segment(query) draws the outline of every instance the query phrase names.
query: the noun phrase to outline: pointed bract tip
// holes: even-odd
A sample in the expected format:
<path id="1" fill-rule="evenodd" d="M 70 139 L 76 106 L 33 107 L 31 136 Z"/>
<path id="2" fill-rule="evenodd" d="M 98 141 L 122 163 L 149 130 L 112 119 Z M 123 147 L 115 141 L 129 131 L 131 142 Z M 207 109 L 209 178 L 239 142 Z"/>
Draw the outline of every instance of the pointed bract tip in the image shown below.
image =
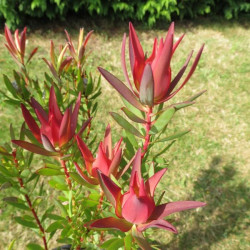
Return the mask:
<path id="1" fill-rule="evenodd" d="M 207 204 L 205 202 L 201 202 L 200 207 L 206 206 Z"/>
<path id="2" fill-rule="evenodd" d="M 174 30 L 175 25 L 174 22 L 171 22 L 170 27 L 169 25 L 169 30 Z"/>
<path id="3" fill-rule="evenodd" d="M 97 67 L 97 68 L 101 74 L 102 74 L 102 73 L 104 69 L 101 67 Z"/>

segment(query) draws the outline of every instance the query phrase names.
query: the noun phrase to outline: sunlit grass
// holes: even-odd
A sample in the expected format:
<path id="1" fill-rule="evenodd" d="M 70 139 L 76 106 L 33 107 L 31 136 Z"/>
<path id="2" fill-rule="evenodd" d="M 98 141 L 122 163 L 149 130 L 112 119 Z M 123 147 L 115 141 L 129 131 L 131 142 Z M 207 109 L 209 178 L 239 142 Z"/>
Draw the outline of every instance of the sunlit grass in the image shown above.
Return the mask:
<path id="1" fill-rule="evenodd" d="M 191 132 L 176 142 L 173 146 L 163 157 L 168 160 L 168 172 L 159 186 L 158 191 L 166 190 L 164 201 L 174 201 L 187 199 L 205 201 L 208 205 L 202 209 L 180 213 L 171 217 L 178 230 L 180 235 L 173 235 L 165 231 L 157 230 L 149 231 L 156 244 L 161 245 L 160 249 L 246 249 L 248 245 L 247 238 L 247 198 L 249 194 L 249 187 L 246 182 L 249 177 L 250 134 L 249 127 L 250 120 L 249 97 L 250 61 L 250 37 L 249 26 L 244 22 L 239 23 L 235 22 L 228 23 L 220 22 L 215 23 L 211 20 L 194 23 L 176 23 L 176 38 L 185 32 L 186 36 L 175 54 L 172 67 L 175 73 L 179 69 L 192 48 L 197 52 L 200 46 L 205 43 L 205 49 L 198 67 L 195 73 L 189 82 L 184 88 L 170 103 L 181 101 L 202 90 L 206 89 L 207 93 L 198 99 L 195 105 L 182 110 L 174 117 L 166 133 L 171 134 L 177 130 L 191 129 Z M 121 26 L 105 31 L 97 28 L 88 47 L 92 52 L 89 58 L 89 66 L 98 74 L 95 67 L 102 66 L 124 81 L 120 61 L 120 51 L 123 32 L 128 32 L 127 27 Z M 109 115 L 109 111 L 119 112 L 119 108 L 123 105 L 118 94 L 102 79 L 103 94 L 100 99 L 99 111 L 93 125 L 98 131 L 101 139 L 106 123 L 110 123 L 118 138 L 121 130 Z M 41 58 L 49 55 L 49 40 L 53 39 L 55 44 L 65 43 L 63 31 L 54 32 L 50 26 L 49 33 L 42 30 L 37 30 L 29 34 L 28 48 L 39 46 L 38 60 L 31 65 L 31 71 L 35 73 L 39 80 L 43 79 L 43 70 L 47 68 Z M 29 240 L 31 236 L 27 231 L 7 219 L 7 215 L 16 212 L 4 206 L 0 211 L 1 220 L 0 225 L 2 236 L 0 242 L 5 245 L 15 238 L 24 242 Z M 9 140 L 7 131 L 10 121 L 17 129 L 23 120 L 19 111 L 4 104 L 2 97 L 0 108 L 1 121 L 0 132 L 2 142 Z M 165 37 L 167 26 L 165 30 L 160 29 L 146 30 L 135 25 L 145 50 L 151 52 L 154 36 Z M 0 38 L 0 72 L 11 76 L 13 65 L 12 60 L 3 45 L 4 39 L 1 33 Z M 76 40 L 79 28 L 70 30 Z M 161 148 L 163 144 L 157 144 L 154 150 Z M 1 89 L 5 89 L 1 80 Z"/>

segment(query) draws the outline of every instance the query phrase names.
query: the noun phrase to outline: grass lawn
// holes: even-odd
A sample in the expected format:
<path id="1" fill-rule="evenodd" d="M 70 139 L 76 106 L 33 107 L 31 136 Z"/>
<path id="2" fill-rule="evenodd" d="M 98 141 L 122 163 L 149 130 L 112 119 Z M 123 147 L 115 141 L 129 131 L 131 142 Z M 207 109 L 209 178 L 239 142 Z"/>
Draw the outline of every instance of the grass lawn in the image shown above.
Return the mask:
<path id="1" fill-rule="evenodd" d="M 198 200 L 207 202 L 207 206 L 201 209 L 179 213 L 171 217 L 180 234 L 174 235 L 162 230 L 152 230 L 148 232 L 161 249 L 249 249 L 249 234 L 247 213 L 249 208 L 248 198 L 249 194 L 250 140 L 250 103 L 249 92 L 250 68 L 250 29 L 248 20 L 237 22 L 212 21 L 200 20 L 196 22 L 176 22 L 176 38 L 185 33 L 187 34 L 174 56 L 172 68 L 175 73 L 181 66 L 190 50 L 194 48 L 196 53 L 203 42 L 205 49 L 195 73 L 189 82 L 174 98 L 170 100 L 169 104 L 181 101 L 202 90 L 207 89 L 206 93 L 198 99 L 195 105 L 181 110 L 173 119 L 166 133 L 170 135 L 178 130 L 191 129 L 191 132 L 180 139 L 174 145 L 164 156 L 168 161 L 168 170 L 157 191 L 167 190 L 163 202 L 183 200 Z M 128 26 L 120 25 L 116 27 L 107 25 L 94 26 L 95 32 L 88 47 L 92 52 L 89 58 L 89 66 L 98 74 L 95 66 L 102 66 L 124 81 L 120 60 L 120 51 L 123 32 L 128 32 Z M 55 44 L 65 43 L 63 27 L 59 26 L 51 26 L 47 29 L 36 29 L 28 33 L 28 48 L 39 46 L 36 63 L 31 65 L 32 70 L 42 82 L 45 64 L 41 58 L 45 55 L 49 56 L 49 42 L 52 38 Z M 106 123 L 110 123 L 118 139 L 121 130 L 108 114 L 109 111 L 119 112 L 122 103 L 118 94 L 102 78 L 102 86 L 103 92 L 100 98 L 99 111 L 93 125 L 100 133 L 101 139 Z M 4 248 L 13 239 L 17 239 L 16 249 L 23 249 L 22 246 L 35 236 L 8 219 L 8 215 L 13 215 L 16 211 L 7 207 L 1 201 L 0 216 L 0 250 Z M 1 119 L 0 132 L 1 144 L 10 139 L 7 131 L 10 121 L 18 129 L 23 120 L 19 110 L 14 109 L 5 104 L 1 97 L 0 113 Z M 151 51 L 154 37 L 165 37 L 168 26 L 151 30 L 135 25 L 140 39 L 146 51 Z M 0 36 L 0 72 L 10 76 L 13 63 L 4 46 L 4 38 L 2 30 Z M 79 27 L 83 25 L 80 21 L 68 30 L 76 41 Z M 1 89 L 5 88 L 1 77 L 0 84 Z M 159 143 L 154 150 L 160 149 L 163 145 Z M 84 25 L 88 31 L 94 27 Z M 1 198 L 7 193 L 0 194 Z"/>

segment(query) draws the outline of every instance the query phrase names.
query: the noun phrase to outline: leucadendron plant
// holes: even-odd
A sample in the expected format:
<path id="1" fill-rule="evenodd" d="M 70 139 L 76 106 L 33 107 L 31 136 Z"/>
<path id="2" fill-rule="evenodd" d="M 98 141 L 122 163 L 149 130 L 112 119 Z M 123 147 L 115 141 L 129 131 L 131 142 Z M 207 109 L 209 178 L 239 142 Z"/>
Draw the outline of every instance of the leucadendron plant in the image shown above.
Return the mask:
<path id="1" fill-rule="evenodd" d="M 194 72 L 200 59 L 204 46 L 199 50 L 186 76 L 181 80 L 191 59 L 193 50 L 180 70 L 174 77 L 171 68 L 172 58 L 184 36 L 183 34 L 174 44 L 174 23 L 171 24 L 165 39 L 155 39 L 151 55 L 147 57 L 144 53 L 133 25 L 129 23 L 129 56 L 132 79 L 130 79 L 125 60 L 126 33 L 123 38 L 121 53 L 121 65 L 128 87 L 121 81 L 103 68 L 98 68 L 101 74 L 120 94 L 125 105 L 122 109 L 124 117 L 112 110 L 110 114 L 123 130 L 122 136 L 116 143 L 112 141 L 111 126 L 107 124 L 103 140 L 97 141 L 98 137 L 92 125 L 95 121 L 98 103 L 98 98 L 101 93 L 100 78 L 88 70 L 87 60 L 88 50 L 87 44 L 93 39 L 92 30 L 84 37 L 84 30 L 80 29 L 77 46 L 66 30 L 66 42 L 57 49 L 53 41 L 50 42 L 50 52 L 49 59 L 44 55 L 43 60 L 47 66 L 48 71 L 44 72 L 44 80 L 35 78 L 30 74 L 29 61 L 36 60 L 37 47 L 27 55 L 26 40 L 26 27 L 21 34 L 16 30 L 13 37 L 7 26 L 5 28 L 6 46 L 18 67 L 13 70 L 13 76 L 4 75 L 3 79 L 8 93 L 1 92 L 7 103 L 19 109 L 23 116 L 23 124 L 18 135 L 13 128 L 15 124 L 10 126 L 11 142 L 0 147 L 1 160 L 0 167 L 0 178 L 1 188 L 8 196 L 2 200 L 16 209 L 14 221 L 34 231 L 42 241 L 28 242 L 27 249 L 52 249 L 51 239 L 56 237 L 59 246 L 67 243 L 69 249 L 138 249 L 153 249 L 150 238 L 143 233 L 149 228 L 160 228 L 176 234 L 178 229 L 166 220 L 168 215 L 181 211 L 206 206 L 202 201 L 178 201 L 162 203 L 164 193 L 155 197 L 156 187 L 167 170 L 163 155 L 179 137 L 187 134 L 189 130 L 166 136 L 167 126 L 177 111 L 194 104 L 194 100 L 205 92 L 200 92 L 182 102 L 170 105 L 166 102 L 179 92 L 188 81 Z M 161 151 L 157 152 L 151 150 L 156 143 L 162 143 Z M 14 248 L 14 241 L 10 244 L 9 249 Z"/>

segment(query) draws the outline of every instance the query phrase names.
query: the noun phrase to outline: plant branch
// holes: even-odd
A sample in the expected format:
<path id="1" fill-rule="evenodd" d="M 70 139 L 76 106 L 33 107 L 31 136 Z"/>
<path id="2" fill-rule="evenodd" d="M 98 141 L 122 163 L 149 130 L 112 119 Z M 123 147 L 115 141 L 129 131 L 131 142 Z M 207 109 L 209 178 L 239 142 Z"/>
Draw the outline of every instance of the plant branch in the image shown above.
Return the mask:
<path id="1" fill-rule="evenodd" d="M 45 250 L 48 250 L 46 238 L 45 233 L 45 231 L 38 217 L 36 212 L 33 207 L 32 203 L 28 194 L 26 194 L 24 195 L 30 209 L 35 219 L 40 231 L 41 232 L 44 245 Z M 12 153 L 14 163 L 17 170 L 19 169 L 19 166 L 18 161 L 16 157 L 16 151 L 15 149 Z M 25 188 L 24 187 L 23 179 L 20 177 L 18 177 L 18 181 L 20 185 L 21 188 Z"/>
<path id="2" fill-rule="evenodd" d="M 91 117 L 90 108 L 89 110 L 88 103 L 88 99 L 89 98 L 85 97 L 85 101 L 87 108 L 87 115 L 89 120 Z M 88 125 L 88 129 L 86 137 L 86 139 L 88 139 L 91 129 L 91 119 Z"/>
<path id="3" fill-rule="evenodd" d="M 69 190 L 73 189 L 72 188 L 72 183 L 71 182 L 69 173 L 64 160 L 60 159 L 60 161 L 64 171 L 67 184 L 68 184 Z M 62 157 L 61 155 L 60 157 Z"/>
<path id="4" fill-rule="evenodd" d="M 145 123 L 146 134 L 144 140 L 143 150 L 141 156 L 141 158 L 143 158 L 147 151 L 149 145 L 151 134 L 150 136 L 150 132 L 149 134 L 152 124 L 151 119 L 152 111 L 152 107 L 149 107 L 149 108 L 146 114 L 146 125 Z"/>

